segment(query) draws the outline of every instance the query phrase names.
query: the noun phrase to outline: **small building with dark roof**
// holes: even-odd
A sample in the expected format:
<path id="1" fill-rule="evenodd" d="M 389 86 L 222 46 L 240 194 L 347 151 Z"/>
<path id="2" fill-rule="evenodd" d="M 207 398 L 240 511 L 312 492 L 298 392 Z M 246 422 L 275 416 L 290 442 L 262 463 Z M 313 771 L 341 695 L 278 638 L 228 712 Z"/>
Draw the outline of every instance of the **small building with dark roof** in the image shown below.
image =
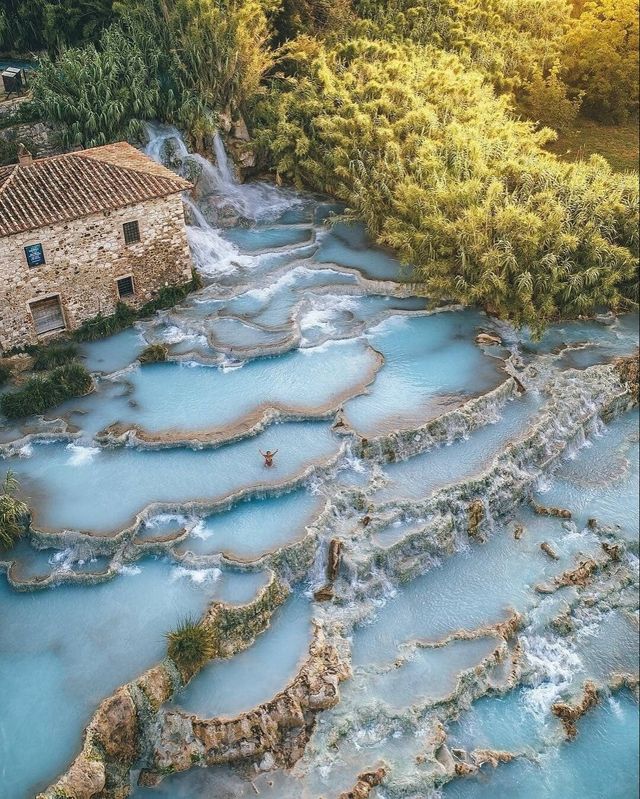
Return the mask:
<path id="1" fill-rule="evenodd" d="M 183 284 L 191 279 L 191 259 L 186 234 L 182 193 L 192 185 L 125 142 L 35 160 L 23 149 L 17 164 L 0 167 L 0 351 L 37 342 L 65 330 L 72 330 L 91 317 L 113 313 L 119 301 L 139 306 L 151 300 L 163 286 Z"/>

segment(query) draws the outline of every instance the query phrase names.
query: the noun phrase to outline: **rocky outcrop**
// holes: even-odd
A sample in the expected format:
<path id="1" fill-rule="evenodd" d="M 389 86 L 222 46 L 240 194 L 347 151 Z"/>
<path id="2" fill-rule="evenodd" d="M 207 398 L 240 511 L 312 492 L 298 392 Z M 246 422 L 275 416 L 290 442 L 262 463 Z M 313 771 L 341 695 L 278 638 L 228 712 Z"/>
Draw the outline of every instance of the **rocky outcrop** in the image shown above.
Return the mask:
<path id="1" fill-rule="evenodd" d="M 532 500 L 531 505 L 534 512 L 539 515 L 548 516 L 570 520 L 572 515 L 569 510 L 560 508 L 544 506 Z"/>
<path id="2" fill-rule="evenodd" d="M 572 704 L 561 702 L 555 703 L 552 707 L 553 714 L 560 719 L 563 725 L 567 738 L 571 740 L 575 738 L 577 734 L 577 728 L 576 723 L 584 714 L 598 703 L 599 698 L 598 689 L 595 683 L 589 680 L 584 683 L 584 688 L 582 697 L 576 704 Z"/>
<path id="3" fill-rule="evenodd" d="M 375 770 L 359 774 L 355 786 L 349 791 L 341 793 L 338 799 L 368 799 L 373 789 L 378 786 L 381 785 L 386 775 L 386 771 L 384 767 L 380 767 Z"/>
<path id="4" fill-rule="evenodd" d="M 549 594 L 553 593 L 560 588 L 567 586 L 576 586 L 583 587 L 587 585 L 603 564 L 592 558 L 581 560 L 577 567 L 565 571 L 561 574 L 555 577 L 552 582 L 539 584 L 535 586 L 536 593 Z"/>
<path id="5" fill-rule="evenodd" d="M 468 506 L 468 533 L 469 537 L 481 540 L 483 540 L 483 536 L 481 532 L 481 525 L 485 518 L 486 513 L 484 505 L 481 499 L 476 499 Z"/>
<path id="6" fill-rule="evenodd" d="M 322 626 L 316 623 L 308 658 L 290 685 L 268 702 L 234 718 L 203 719 L 177 711 L 164 711 L 159 717 L 153 733 L 153 748 L 148 767 L 141 772 L 140 783 L 147 786 L 156 784 L 168 773 L 184 771 L 196 764 L 206 766 L 252 761 L 266 769 L 277 767 L 290 767 L 301 758 L 314 727 L 317 713 L 335 706 L 339 700 L 338 684 L 350 675 L 350 668 L 336 647 L 328 638 Z"/>
<path id="7" fill-rule="evenodd" d="M 501 764 L 511 762 L 516 756 L 512 753 L 507 751 L 487 749 L 476 749 L 471 752 L 471 757 L 477 767 L 481 767 L 486 764 L 490 765 L 491 767 L 496 768 Z"/>
<path id="8" fill-rule="evenodd" d="M 339 539 L 332 539 L 329 545 L 326 575 L 327 582 L 323 587 L 314 593 L 314 599 L 321 602 L 333 599 L 333 585 L 338 575 L 342 554 L 343 542 Z"/>
<path id="9" fill-rule="evenodd" d="M 548 542 L 545 541 L 540 544 L 540 549 L 550 558 L 555 561 L 559 560 L 559 556 Z"/>
<path id="10" fill-rule="evenodd" d="M 628 387 L 637 404 L 640 387 L 639 373 L 640 361 L 639 362 L 640 352 L 633 356 L 614 360 L 614 367 L 621 379 Z"/>
<path id="11" fill-rule="evenodd" d="M 475 340 L 476 344 L 480 346 L 500 346 L 503 344 L 502 339 L 498 335 L 493 333 L 481 332 L 476 335 Z"/>
<path id="12" fill-rule="evenodd" d="M 362 438 L 354 449 L 354 454 L 367 459 L 383 462 L 392 462 L 419 454 L 437 445 L 448 443 L 463 438 L 476 429 L 499 417 L 499 413 L 503 406 L 518 393 L 517 384 L 512 376 L 488 393 L 470 400 L 460 407 L 441 415 L 414 429 L 403 431 L 396 431 L 387 435 L 370 439 Z"/>
<path id="13" fill-rule="evenodd" d="M 342 574 L 349 577 L 349 585 L 341 578 L 336 585 L 336 591 L 351 595 L 355 590 L 364 596 L 388 590 L 389 584 L 412 579 L 431 567 L 434 557 L 448 556 L 461 546 L 460 534 L 469 534 L 479 540 L 489 534 L 494 521 L 511 514 L 520 503 L 530 501 L 536 482 L 566 451 L 567 445 L 577 437 L 588 436 L 600 423 L 627 410 L 632 402 L 627 386 L 623 384 L 611 364 L 576 371 L 566 371 L 554 378 L 545 388 L 548 400 L 524 436 L 507 445 L 486 470 L 462 482 L 442 488 L 424 499 L 391 502 L 375 507 L 376 518 L 381 520 L 387 511 L 386 525 L 403 515 L 426 519 L 422 528 L 410 528 L 405 535 L 384 548 L 373 546 L 360 537 L 345 541 Z M 385 437 L 383 452 L 380 442 L 363 444 L 363 453 L 387 461 L 404 458 L 405 437 Z M 568 519 L 571 515 L 568 510 L 537 507 L 545 513 Z M 413 454 L 411 436 L 407 433 L 407 446 Z M 481 502 L 484 507 L 484 520 L 480 522 Z M 416 446 L 424 448 L 422 440 Z M 514 384 L 510 381 L 513 396 Z"/>

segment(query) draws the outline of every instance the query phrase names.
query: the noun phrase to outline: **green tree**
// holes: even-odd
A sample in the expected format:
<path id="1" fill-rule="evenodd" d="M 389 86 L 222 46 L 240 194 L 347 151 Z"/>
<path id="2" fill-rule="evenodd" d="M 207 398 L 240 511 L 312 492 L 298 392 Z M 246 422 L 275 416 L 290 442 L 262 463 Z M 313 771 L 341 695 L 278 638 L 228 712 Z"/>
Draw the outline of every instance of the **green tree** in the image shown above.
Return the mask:
<path id="1" fill-rule="evenodd" d="M 525 86 L 522 93 L 521 108 L 530 119 L 558 131 L 566 130 L 574 124 L 579 113 L 582 102 L 583 92 L 579 92 L 576 96 L 572 97 L 568 87 L 560 77 L 560 65 L 557 61 L 545 76 L 540 68 L 536 68 L 531 78 Z"/>
<path id="2" fill-rule="evenodd" d="M 563 65 L 563 77 L 568 84 L 584 92 L 584 111 L 598 119 L 617 122 L 638 114 L 639 80 L 639 45 L 638 0 L 590 0 L 585 3 L 581 14 L 572 24 L 564 40 L 562 61 Z"/>
<path id="3" fill-rule="evenodd" d="M 539 332 L 549 321 L 593 312 L 599 306 L 630 307 L 636 292 L 638 187 L 634 178 L 614 174 L 604 160 L 593 156 L 587 163 L 563 164 L 542 149 L 550 132 L 536 132 L 532 124 L 518 121 L 482 75 L 466 68 L 458 57 L 429 47 L 357 39 L 328 50 L 319 41 L 299 39 L 285 51 L 290 70 L 297 65 L 296 77 L 276 82 L 268 102 L 262 105 L 258 121 L 259 141 L 280 176 L 337 196 L 348 204 L 351 215 L 362 220 L 381 244 L 394 248 L 405 262 L 413 265 L 429 296 L 480 305 L 520 325 L 527 324 Z"/>

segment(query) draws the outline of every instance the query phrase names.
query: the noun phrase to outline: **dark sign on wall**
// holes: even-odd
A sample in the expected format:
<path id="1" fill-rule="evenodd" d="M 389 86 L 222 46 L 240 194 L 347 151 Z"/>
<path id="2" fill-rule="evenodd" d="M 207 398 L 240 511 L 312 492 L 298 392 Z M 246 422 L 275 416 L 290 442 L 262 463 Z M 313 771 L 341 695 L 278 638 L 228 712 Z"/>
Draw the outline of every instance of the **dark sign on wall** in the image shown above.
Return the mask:
<path id="1" fill-rule="evenodd" d="M 36 267 L 45 264 L 44 250 L 42 244 L 39 243 L 26 246 L 24 248 L 26 260 L 29 267 Z"/>

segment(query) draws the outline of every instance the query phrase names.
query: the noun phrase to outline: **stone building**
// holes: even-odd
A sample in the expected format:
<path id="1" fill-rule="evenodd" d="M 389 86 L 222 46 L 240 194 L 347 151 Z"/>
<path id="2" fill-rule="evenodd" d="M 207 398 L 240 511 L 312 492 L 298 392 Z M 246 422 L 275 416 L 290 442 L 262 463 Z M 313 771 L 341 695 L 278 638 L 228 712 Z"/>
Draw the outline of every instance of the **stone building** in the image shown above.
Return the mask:
<path id="1" fill-rule="evenodd" d="M 98 313 L 111 314 L 120 300 L 138 307 L 151 299 L 162 286 L 186 283 L 191 277 L 191 259 L 187 240 L 181 194 L 192 185 L 124 142 L 36 160 L 23 150 L 18 164 L 0 167 L 0 351 L 44 340 L 66 329 L 71 330 Z"/>

